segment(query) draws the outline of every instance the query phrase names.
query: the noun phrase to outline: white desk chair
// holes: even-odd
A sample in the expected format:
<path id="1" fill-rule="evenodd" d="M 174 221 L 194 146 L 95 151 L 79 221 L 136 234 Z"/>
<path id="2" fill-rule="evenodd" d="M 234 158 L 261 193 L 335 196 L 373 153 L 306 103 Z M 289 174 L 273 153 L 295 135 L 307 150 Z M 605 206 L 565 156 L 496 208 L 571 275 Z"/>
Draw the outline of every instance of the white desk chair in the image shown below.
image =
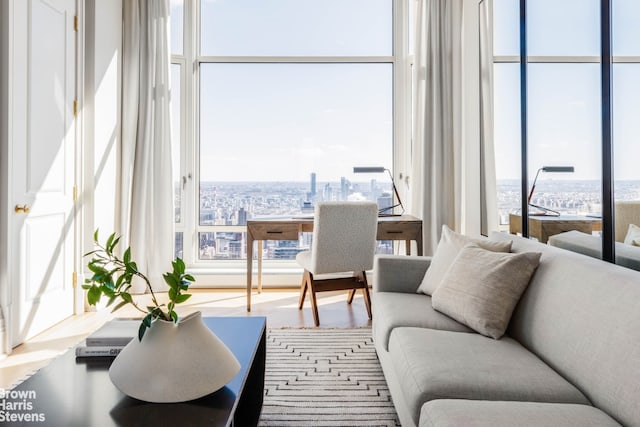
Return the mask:
<path id="1" fill-rule="evenodd" d="M 297 254 L 296 260 L 304 269 L 298 309 L 302 309 L 307 291 L 309 291 L 315 325 L 320 326 L 316 299 L 316 292 L 340 290 L 350 290 L 347 302 L 351 303 L 357 289 L 362 289 L 369 318 L 372 318 L 370 297 L 365 271 L 372 269 L 376 243 L 378 206 L 373 202 L 320 202 L 315 207 L 313 238 L 311 250 Z M 348 273 L 352 275 L 345 277 L 318 279 L 316 275 Z"/>

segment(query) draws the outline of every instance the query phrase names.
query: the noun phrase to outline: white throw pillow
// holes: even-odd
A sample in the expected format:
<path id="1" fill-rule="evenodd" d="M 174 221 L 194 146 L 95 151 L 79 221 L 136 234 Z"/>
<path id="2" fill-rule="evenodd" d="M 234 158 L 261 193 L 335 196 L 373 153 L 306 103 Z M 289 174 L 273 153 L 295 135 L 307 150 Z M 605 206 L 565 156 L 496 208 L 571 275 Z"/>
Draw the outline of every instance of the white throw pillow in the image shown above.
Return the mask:
<path id="1" fill-rule="evenodd" d="M 532 275 L 538 266 L 541 254 L 533 252 L 511 253 L 499 253 L 486 250 L 471 242 L 461 250 L 432 297 L 432 307 L 483 335 L 498 339 L 505 333 L 513 312 L 522 294 L 528 285 Z"/>
<path id="2" fill-rule="evenodd" d="M 474 238 L 462 235 L 452 230 L 444 224 L 442 228 L 441 238 L 427 270 L 417 292 L 432 295 L 438 287 L 447 271 L 455 259 L 461 249 L 468 243 L 475 243 L 485 249 L 496 252 L 511 252 L 512 241 L 493 241 L 486 238 Z"/>
<path id="3" fill-rule="evenodd" d="M 635 240 L 636 240 L 640 241 L 640 226 L 638 226 L 634 224 L 629 224 L 628 230 L 626 236 L 624 240 L 624 244 L 626 244 L 633 245 Z"/>

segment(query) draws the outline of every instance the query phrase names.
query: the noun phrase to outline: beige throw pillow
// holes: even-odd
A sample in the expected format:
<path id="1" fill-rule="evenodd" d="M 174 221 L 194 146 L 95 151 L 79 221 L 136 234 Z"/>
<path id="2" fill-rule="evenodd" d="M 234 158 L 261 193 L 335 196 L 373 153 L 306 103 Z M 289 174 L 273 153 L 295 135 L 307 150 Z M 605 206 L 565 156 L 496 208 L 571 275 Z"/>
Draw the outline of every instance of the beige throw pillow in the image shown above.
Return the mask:
<path id="1" fill-rule="evenodd" d="M 499 253 L 486 250 L 471 242 L 463 248 L 446 274 L 441 284 L 432 296 L 432 304 L 433 308 L 468 326 L 481 334 L 498 340 L 505 332 L 514 309 L 539 264 L 541 253 L 528 252 L 520 253 Z"/>
<path id="2" fill-rule="evenodd" d="M 452 230 L 444 224 L 442 228 L 441 238 L 427 270 L 417 292 L 432 295 L 438 287 L 447 271 L 455 259 L 461 249 L 468 243 L 475 243 L 485 249 L 496 252 L 511 252 L 512 241 L 493 241 L 486 238 L 474 238 L 462 235 Z"/>
<path id="3" fill-rule="evenodd" d="M 633 245 L 635 240 L 640 240 L 640 226 L 638 226 L 634 224 L 629 224 L 628 230 L 626 236 L 624 240 L 624 244 L 626 244 Z"/>

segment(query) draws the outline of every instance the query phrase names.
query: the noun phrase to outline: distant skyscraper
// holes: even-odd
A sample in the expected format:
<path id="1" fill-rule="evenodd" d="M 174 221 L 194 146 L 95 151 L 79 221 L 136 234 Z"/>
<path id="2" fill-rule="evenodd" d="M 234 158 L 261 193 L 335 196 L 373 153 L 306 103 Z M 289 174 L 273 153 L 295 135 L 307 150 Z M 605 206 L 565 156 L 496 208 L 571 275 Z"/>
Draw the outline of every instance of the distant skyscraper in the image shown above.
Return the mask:
<path id="1" fill-rule="evenodd" d="M 311 173 L 310 189 L 311 197 L 313 197 L 317 194 L 316 187 L 316 173 L 314 172 Z"/>
<path id="2" fill-rule="evenodd" d="M 237 225 L 246 225 L 247 217 L 247 211 L 242 207 L 238 210 L 237 221 Z"/>
<path id="3" fill-rule="evenodd" d="M 326 183 L 323 190 L 323 201 L 332 201 L 333 199 L 333 191 L 330 184 L 328 183 Z"/>
<path id="4" fill-rule="evenodd" d="M 347 200 L 347 199 L 349 195 L 349 182 L 345 177 L 341 177 L 340 190 L 340 200 Z"/>

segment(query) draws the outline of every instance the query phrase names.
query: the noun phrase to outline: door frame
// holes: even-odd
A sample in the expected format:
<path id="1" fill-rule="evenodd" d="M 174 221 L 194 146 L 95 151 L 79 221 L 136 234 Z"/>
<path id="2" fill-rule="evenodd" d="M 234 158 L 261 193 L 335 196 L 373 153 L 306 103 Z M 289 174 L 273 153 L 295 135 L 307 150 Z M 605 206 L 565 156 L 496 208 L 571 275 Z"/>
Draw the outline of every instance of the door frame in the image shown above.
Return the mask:
<path id="1" fill-rule="evenodd" d="M 8 60 L 10 56 L 10 35 L 12 31 L 12 23 L 9 17 L 11 13 L 11 2 L 0 1 L 0 58 L 3 58 L 0 62 L 0 195 L 0 253 L 0 354 L 9 353 L 11 348 L 10 343 L 9 323 L 10 315 L 9 310 L 10 284 L 9 279 L 10 275 L 9 230 L 9 210 L 10 190 L 9 186 L 10 166 L 8 159 L 10 134 L 9 127 L 11 87 L 10 82 L 10 69 Z"/>

